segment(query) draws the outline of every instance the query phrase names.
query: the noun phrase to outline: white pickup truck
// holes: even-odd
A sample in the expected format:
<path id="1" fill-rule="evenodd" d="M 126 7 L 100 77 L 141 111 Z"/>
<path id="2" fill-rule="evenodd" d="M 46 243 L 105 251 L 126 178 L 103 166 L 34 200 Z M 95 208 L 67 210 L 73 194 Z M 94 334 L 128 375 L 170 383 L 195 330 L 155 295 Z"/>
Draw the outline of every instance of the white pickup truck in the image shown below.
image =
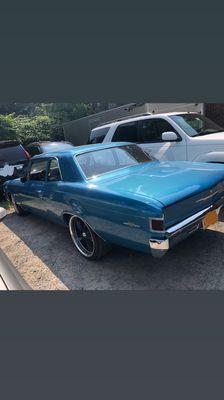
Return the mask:
<path id="1" fill-rule="evenodd" d="M 104 142 L 116 142 L 126 141 L 138 143 L 143 149 L 153 155 L 155 158 L 163 160 L 185 160 L 203 162 L 211 162 L 224 163 L 224 129 L 212 121 L 202 115 L 197 113 L 178 112 L 174 113 L 152 114 L 147 114 L 140 116 L 136 116 L 128 119 L 118 120 L 98 127 L 92 130 L 89 139 L 89 143 Z"/>

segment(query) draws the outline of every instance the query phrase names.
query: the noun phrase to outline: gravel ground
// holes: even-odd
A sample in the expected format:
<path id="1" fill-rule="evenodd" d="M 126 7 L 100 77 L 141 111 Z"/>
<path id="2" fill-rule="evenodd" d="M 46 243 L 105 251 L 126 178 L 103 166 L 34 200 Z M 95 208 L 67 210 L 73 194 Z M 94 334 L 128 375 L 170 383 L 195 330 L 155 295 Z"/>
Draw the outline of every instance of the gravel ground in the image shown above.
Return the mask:
<path id="1" fill-rule="evenodd" d="M 117 247 L 113 248 L 111 253 L 101 260 L 96 262 L 87 261 L 79 255 L 73 246 L 67 229 L 31 215 L 23 217 L 10 213 L 6 219 L 0 223 L 0 246 L 30 286 L 34 289 L 51 290 L 82 289 L 86 290 L 95 289 L 168 289 L 172 290 L 195 289 L 224 289 L 224 263 L 223 259 L 224 249 L 224 222 L 220 222 L 212 229 L 199 232 L 180 244 L 161 259 L 155 259 L 148 255 Z"/>

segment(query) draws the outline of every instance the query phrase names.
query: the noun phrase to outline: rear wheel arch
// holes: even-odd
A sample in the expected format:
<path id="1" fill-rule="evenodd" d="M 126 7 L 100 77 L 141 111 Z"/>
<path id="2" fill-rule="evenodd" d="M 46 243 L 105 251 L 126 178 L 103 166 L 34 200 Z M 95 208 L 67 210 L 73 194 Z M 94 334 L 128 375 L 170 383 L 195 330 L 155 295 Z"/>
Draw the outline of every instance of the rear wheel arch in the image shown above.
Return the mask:
<path id="1" fill-rule="evenodd" d="M 69 225 L 69 221 L 72 216 L 74 216 L 74 214 L 68 212 L 64 212 L 66 213 L 63 213 L 63 219 L 64 223 L 68 226 Z"/>
<path id="2" fill-rule="evenodd" d="M 74 212 L 64 212 L 62 216 L 63 220 L 64 223 L 68 226 L 69 226 L 69 222 L 72 217 L 80 217 L 83 221 L 89 225 L 89 224 L 82 215 L 79 215 Z M 92 230 L 92 227 L 91 228 Z"/>
<path id="3" fill-rule="evenodd" d="M 96 232 L 95 228 L 90 225 L 88 221 L 87 221 L 83 215 L 79 215 L 75 213 L 70 212 L 66 212 L 64 213 L 63 214 L 63 220 L 68 227 L 69 225 L 70 219 L 74 217 L 76 218 L 80 218 L 85 224 L 87 224 L 92 231 L 103 240 L 105 241 L 105 239 L 104 239 Z"/>

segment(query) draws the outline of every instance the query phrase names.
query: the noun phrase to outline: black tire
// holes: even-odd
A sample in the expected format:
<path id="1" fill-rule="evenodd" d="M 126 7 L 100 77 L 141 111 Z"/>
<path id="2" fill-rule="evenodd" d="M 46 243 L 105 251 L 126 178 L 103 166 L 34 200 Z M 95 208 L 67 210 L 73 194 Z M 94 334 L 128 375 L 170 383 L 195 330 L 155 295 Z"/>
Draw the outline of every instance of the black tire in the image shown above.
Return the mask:
<path id="1" fill-rule="evenodd" d="M 72 216 L 69 221 L 69 229 L 71 237 L 76 248 L 82 256 L 89 260 L 96 260 L 102 258 L 110 249 L 110 245 L 98 236 L 85 221 L 81 218 L 74 216 Z"/>
<path id="2" fill-rule="evenodd" d="M 17 204 L 13 195 L 10 196 L 11 200 L 14 210 L 17 215 L 22 216 L 27 214 L 27 212 L 25 211 Z"/>

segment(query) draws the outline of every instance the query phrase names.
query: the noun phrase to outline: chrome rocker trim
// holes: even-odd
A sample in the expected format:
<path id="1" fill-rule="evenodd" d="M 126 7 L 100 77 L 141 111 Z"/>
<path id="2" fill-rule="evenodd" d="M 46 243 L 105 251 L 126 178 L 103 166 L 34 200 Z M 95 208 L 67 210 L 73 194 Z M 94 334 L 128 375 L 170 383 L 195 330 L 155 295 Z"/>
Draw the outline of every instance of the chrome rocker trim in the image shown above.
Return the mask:
<path id="1" fill-rule="evenodd" d="M 177 224 L 167 229 L 164 234 L 165 238 L 164 239 L 150 238 L 149 243 L 152 255 L 155 257 L 161 257 L 172 247 L 179 242 L 192 234 L 195 230 L 203 229 L 202 222 L 203 218 L 209 211 L 216 210 L 218 215 L 223 205 L 223 202 L 220 206 L 220 204 L 215 206 L 212 205 L 206 208 L 201 211 L 196 213 Z"/>

